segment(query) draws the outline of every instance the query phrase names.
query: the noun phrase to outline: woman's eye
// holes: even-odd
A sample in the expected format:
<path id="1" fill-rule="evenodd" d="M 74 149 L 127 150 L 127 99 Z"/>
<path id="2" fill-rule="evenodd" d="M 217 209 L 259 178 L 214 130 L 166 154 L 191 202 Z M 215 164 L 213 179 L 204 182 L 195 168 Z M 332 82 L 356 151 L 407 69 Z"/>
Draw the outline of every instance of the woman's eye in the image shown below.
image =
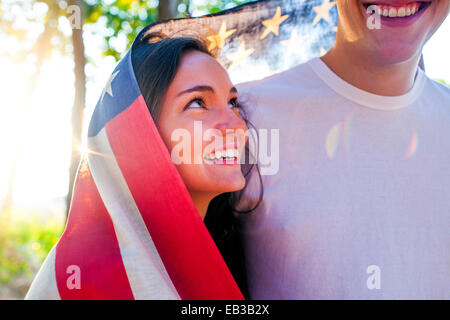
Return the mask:
<path id="1" fill-rule="evenodd" d="M 229 104 L 230 108 L 239 108 L 239 104 L 238 103 L 237 98 L 234 98 L 230 100 Z"/>
<path id="2" fill-rule="evenodd" d="M 200 99 L 196 99 L 192 101 L 185 107 L 185 109 L 190 108 L 194 109 L 205 108 L 203 101 Z"/>

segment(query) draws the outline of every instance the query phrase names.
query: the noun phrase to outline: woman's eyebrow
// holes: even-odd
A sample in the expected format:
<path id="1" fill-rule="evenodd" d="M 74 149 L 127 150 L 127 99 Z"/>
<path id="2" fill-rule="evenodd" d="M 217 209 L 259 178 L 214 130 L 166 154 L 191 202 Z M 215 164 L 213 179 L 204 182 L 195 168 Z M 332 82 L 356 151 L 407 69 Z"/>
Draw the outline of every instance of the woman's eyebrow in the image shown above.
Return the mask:
<path id="1" fill-rule="evenodd" d="M 215 92 L 213 88 L 209 86 L 203 85 L 199 85 L 201 86 L 197 86 L 184 90 L 177 94 L 177 97 L 182 95 L 188 93 L 199 91 L 208 91 L 213 93 Z M 232 87 L 230 90 L 230 92 L 235 93 L 237 93 L 237 91 L 236 87 Z"/>
<path id="2" fill-rule="evenodd" d="M 197 86 L 184 90 L 177 94 L 177 97 L 184 94 L 197 91 L 208 91 L 214 93 L 214 89 L 212 87 L 208 86 L 200 85 L 201 86 Z"/>

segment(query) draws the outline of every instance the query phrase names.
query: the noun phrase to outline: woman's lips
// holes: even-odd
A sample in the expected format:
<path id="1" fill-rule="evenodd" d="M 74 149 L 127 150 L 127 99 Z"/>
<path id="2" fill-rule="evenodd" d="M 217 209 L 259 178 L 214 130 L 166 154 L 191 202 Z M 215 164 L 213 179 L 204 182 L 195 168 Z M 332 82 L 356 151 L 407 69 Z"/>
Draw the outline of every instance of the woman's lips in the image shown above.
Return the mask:
<path id="1" fill-rule="evenodd" d="M 232 165 L 239 164 L 240 154 L 239 148 L 237 144 L 231 144 L 225 146 L 222 148 L 218 148 L 214 149 L 210 152 L 207 152 L 203 158 L 206 164 Z"/>
<path id="2" fill-rule="evenodd" d="M 232 165 L 232 166 L 236 165 L 240 165 L 240 161 L 239 158 L 232 158 L 234 159 L 229 159 L 213 160 L 209 160 L 205 159 L 205 164 L 214 165 Z"/>

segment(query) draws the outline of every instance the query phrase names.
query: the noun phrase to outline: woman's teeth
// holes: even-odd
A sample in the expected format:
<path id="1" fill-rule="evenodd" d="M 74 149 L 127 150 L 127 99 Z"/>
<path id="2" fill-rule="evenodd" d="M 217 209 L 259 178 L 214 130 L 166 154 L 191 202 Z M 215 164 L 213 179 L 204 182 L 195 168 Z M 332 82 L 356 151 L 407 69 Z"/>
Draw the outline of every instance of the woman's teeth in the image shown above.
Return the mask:
<path id="1" fill-rule="evenodd" d="M 409 4 L 398 7 L 395 7 L 387 5 L 377 5 L 378 9 L 378 14 L 383 16 L 386 17 L 392 18 L 410 16 L 416 14 L 419 10 L 421 6 L 421 2 L 415 2 Z"/>
<path id="2" fill-rule="evenodd" d="M 234 160 L 239 157 L 239 151 L 236 149 L 228 149 L 224 150 L 220 150 L 213 152 L 210 153 L 204 157 L 207 160 L 213 161 L 216 160 Z"/>

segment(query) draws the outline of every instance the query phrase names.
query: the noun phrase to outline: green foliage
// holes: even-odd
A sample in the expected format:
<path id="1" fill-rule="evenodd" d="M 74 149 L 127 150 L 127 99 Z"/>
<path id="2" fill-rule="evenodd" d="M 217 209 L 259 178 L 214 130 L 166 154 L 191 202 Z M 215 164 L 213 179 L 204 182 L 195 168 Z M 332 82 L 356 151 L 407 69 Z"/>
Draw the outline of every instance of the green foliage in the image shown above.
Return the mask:
<path id="1" fill-rule="evenodd" d="M 158 14 L 157 1 L 144 1 L 122 0 L 117 0 L 107 6 L 102 0 L 91 0 L 84 3 L 85 24 L 92 24 L 104 20 L 106 27 L 104 31 L 104 41 L 103 54 L 106 56 L 113 56 L 117 61 L 125 52 L 119 52 L 114 45 L 114 39 L 120 37 L 126 37 L 127 41 L 126 52 L 137 35 L 146 25 L 157 21 Z"/>
<path id="2" fill-rule="evenodd" d="M 28 1 L 18 0 L 10 0 L 8 1 L 0 1 L 0 31 L 4 36 L 18 40 L 17 44 L 18 46 L 13 52 L 9 52 L 10 46 L 0 46 L 0 54 L 6 56 L 13 61 L 22 62 L 31 54 L 40 54 L 48 58 L 53 48 L 58 50 L 64 55 L 69 52 L 70 44 L 70 38 L 66 36 L 58 27 L 58 18 L 67 14 L 60 3 L 65 3 L 65 1 L 44 0 L 32 0 Z M 42 33 L 35 33 L 36 29 L 41 29 Z"/>
<path id="3" fill-rule="evenodd" d="M 104 37 L 105 41 L 102 53 L 106 56 L 113 56 L 117 61 L 127 51 L 139 32 L 147 25 L 158 21 L 158 9 L 157 7 L 158 1 L 147 1 L 117 0 L 106 6 L 103 0 L 86 0 L 84 9 L 85 15 L 85 24 L 98 23 L 101 19 L 106 21 L 106 25 L 107 29 Z M 204 5 L 198 6 L 194 5 L 188 0 L 178 0 L 178 18 L 187 17 L 191 16 L 195 13 L 205 14 L 218 12 L 227 8 L 241 4 L 250 1 L 222 0 L 206 0 Z M 114 45 L 114 39 L 125 35 L 127 40 L 126 50 L 119 52 Z"/>
<path id="4" fill-rule="evenodd" d="M 196 6 L 194 9 L 202 11 L 206 14 L 209 13 L 213 14 L 235 6 L 250 2 L 249 0 L 240 1 L 232 0 L 221 0 L 223 1 L 215 0 L 208 0 L 210 1 L 205 1 L 205 4 L 200 6 Z M 183 1 L 186 2 L 190 2 L 188 1 Z"/>
<path id="5" fill-rule="evenodd" d="M 61 235 L 63 228 L 63 223 L 54 218 L 43 219 L 39 218 L 41 214 L 34 212 L 21 213 L 13 212 L 4 212 L 0 217 L 0 289 L 0 300 L 3 296 L 20 298 L 24 296 L 36 273 L 51 249 L 55 244 Z"/>
<path id="6" fill-rule="evenodd" d="M 72 15 L 66 11 L 70 4 L 69 0 L 32 0 L 28 1 L 18 0 L 11 0 L 6 2 L 0 1 L 0 30 L 6 34 L 12 36 L 21 41 L 23 48 L 10 56 L 18 61 L 23 61 L 29 53 L 35 52 L 38 48 L 40 39 L 30 39 L 31 29 L 39 28 L 39 25 L 45 25 L 47 29 L 46 39 L 58 40 L 45 45 L 44 51 L 51 52 L 52 47 L 65 55 L 71 52 L 70 37 L 62 32 L 59 27 L 60 18 L 67 19 Z M 158 21 L 158 0 L 83 0 L 84 26 L 98 23 L 106 28 L 100 27 L 91 32 L 99 33 L 104 40 L 101 46 L 104 56 L 112 56 L 117 60 L 126 53 L 137 35 L 145 26 Z M 186 17 L 218 12 L 225 9 L 248 2 L 248 0 L 241 1 L 233 0 L 206 0 L 200 5 L 195 5 L 193 1 L 187 0 L 177 0 L 178 5 L 177 18 Z M 23 29 L 14 27 L 16 21 L 23 19 L 23 13 L 26 13 L 27 27 Z M 122 45 L 117 46 L 118 41 L 123 43 L 125 38 L 125 51 Z M 28 48 L 29 41 L 35 42 L 35 46 Z"/>

